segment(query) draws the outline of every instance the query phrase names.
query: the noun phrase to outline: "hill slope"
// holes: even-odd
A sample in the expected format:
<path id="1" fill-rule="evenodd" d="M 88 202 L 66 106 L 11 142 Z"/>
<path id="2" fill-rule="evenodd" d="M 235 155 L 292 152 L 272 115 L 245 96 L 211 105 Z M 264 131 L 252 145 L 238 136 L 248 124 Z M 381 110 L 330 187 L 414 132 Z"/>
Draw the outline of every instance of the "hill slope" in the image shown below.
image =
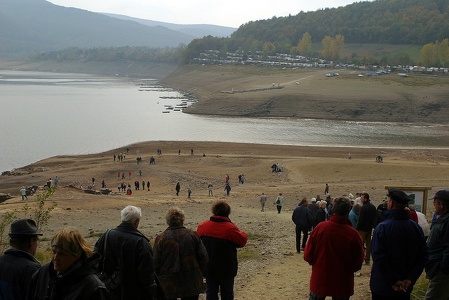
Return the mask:
<path id="1" fill-rule="evenodd" d="M 160 26 L 149 27 L 139 23 L 110 17 L 100 14 L 73 8 L 68 8 L 54 5 L 44 0 L 1 0 L 0 5 L 0 57 L 23 56 L 33 52 L 57 50 L 74 46 L 83 48 L 96 47 L 140 46 L 159 47 L 175 47 L 182 43 L 187 44 L 192 40 L 193 36 Z"/>
<path id="2" fill-rule="evenodd" d="M 105 15 L 120 19 L 132 21 L 140 23 L 147 26 L 160 26 L 165 27 L 172 30 L 178 31 L 196 38 L 201 38 L 205 36 L 226 37 L 230 36 L 236 29 L 236 28 L 215 25 L 203 24 L 178 24 L 162 22 L 150 20 L 140 19 L 122 15 L 114 14 L 110 14 L 106 13 Z"/>

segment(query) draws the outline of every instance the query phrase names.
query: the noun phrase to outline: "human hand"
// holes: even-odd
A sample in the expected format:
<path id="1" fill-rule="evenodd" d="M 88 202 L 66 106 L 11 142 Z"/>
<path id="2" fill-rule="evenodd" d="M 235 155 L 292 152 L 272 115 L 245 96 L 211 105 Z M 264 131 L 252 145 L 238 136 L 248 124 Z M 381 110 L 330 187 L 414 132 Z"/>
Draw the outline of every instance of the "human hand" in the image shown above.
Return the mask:
<path id="1" fill-rule="evenodd" d="M 392 287 L 395 291 L 404 292 L 406 292 L 410 286 L 411 285 L 411 281 L 406 279 L 406 280 L 401 281 L 397 281 Z"/>

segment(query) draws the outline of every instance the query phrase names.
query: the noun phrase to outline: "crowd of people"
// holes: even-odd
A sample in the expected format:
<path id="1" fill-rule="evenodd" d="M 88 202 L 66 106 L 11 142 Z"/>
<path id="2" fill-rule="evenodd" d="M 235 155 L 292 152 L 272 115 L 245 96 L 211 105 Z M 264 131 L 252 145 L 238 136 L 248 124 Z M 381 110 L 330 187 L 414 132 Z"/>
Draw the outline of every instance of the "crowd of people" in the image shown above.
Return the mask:
<path id="1" fill-rule="evenodd" d="M 304 250 L 304 258 L 312 267 L 309 300 L 324 300 L 328 295 L 334 299 L 349 299 L 354 293 L 354 276 L 359 274 L 363 263 L 371 265 L 370 288 L 373 300 L 382 300 L 399 299 L 410 300 L 414 285 L 425 269 L 429 284 L 425 298 L 427 300 L 449 299 L 449 190 L 440 190 L 433 197 L 435 213 L 429 232 L 427 222 L 419 223 L 418 214 L 410 204 L 411 200 L 405 192 L 394 188 L 389 189 L 385 201 L 376 208 L 371 202 L 368 193 L 364 192 L 356 194 L 357 198 L 345 196 L 332 199 L 329 203 L 324 200 L 317 203 L 314 197 L 310 206 L 306 198 L 302 199 L 291 215 L 296 228 L 296 249 L 298 253 Z M 320 208 L 312 210 L 313 203 Z M 315 217 L 312 211 L 317 211 Z M 325 217 L 321 220 L 323 212 Z"/>
<path id="2" fill-rule="evenodd" d="M 184 227 L 185 215 L 180 208 L 174 207 L 169 210 L 166 216 L 167 229 L 156 237 L 153 249 L 148 238 L 138 230 L 142 217 L 142 210 L 135 206 L 127 206 L 121 211 L 120 218 L 121 222 L 117 227 L 108 230 L 95 242 L 95 247 L 91 247 L 88 242 L 76 228 L 67 227 L 60 230 L 51 238 L 52 260 L 41 266 L 34 256 L 38 245 L 38 236 L 43 235 L 38 230 L 35 222 L 30 219 L 19 219 L 11 223 L 10 234 L 10 246 L 0 258 L 0 299 L 15 300 L 30 299 L 83 299 L 92 300 L 115 299 L 180 299 L 189 300 L 198 299 L 199 294 L 205 292 L 207 299 L 234 299 L 234 279 L 238 272 L 237 248 L 244 247 L 248 239 L 246 234 L 230 221 L 231 206 L 224 201 L 215 201 L 212 206 L 212 217 L 198 225 L 196 231 Z"/>

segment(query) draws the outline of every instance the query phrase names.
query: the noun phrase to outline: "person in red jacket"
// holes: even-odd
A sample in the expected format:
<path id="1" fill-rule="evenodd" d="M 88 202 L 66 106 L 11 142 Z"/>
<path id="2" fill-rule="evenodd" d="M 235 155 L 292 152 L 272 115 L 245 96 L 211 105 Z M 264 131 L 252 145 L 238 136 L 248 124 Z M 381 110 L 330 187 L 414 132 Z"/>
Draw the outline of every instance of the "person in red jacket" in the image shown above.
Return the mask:
<path id="1" fill-rule="evenodd" d="M 245 232 L 239 230 L 237 226 L 230 221 L 229 217 L 231 210 L 230 206 L 224 201 L 217 201 L 212 206 L 212 210 L 213 216 L 208 220 L 202 223 L 198 226 L 197 231 L 208 253 L 209 259 L 204 271 L 206 279 L 206 294 L 207 300 L 218 300 L 218 293 L 220 290 L 221 300 L 230 300 L 234 299 L 234 278 L 238 272 L 237 249 L 246 245 L 247 240 L 247 236 Z"/>
<path id="2" fill-rule="evenodd" d="M 323 300 L 328 296 L 341 300 L 350 298 L 354 293 L 354 272 L 360 270 L 364 259 L 364 250 L 362 240 L 357 231 L 352 227 L 351 223 L 347 217 L 351 208 L 349 199 L 341 197 L 334 200 L 333 215 L 331 215 L 329 221 L 319 223 L 313 230 L 309 238 L 304 251 L 304 258 L 312 267 L 312 273 L 310 281 L 310 289 L 309 300 Z"/>

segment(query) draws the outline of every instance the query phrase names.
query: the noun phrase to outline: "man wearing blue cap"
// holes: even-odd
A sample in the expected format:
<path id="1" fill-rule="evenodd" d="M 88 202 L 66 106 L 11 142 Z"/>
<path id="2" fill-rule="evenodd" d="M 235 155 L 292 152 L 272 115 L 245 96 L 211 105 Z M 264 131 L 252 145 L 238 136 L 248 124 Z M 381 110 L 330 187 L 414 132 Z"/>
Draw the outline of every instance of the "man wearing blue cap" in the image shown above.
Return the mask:
<path id="1" fill-rule="evenodd" d="M 9 235 L 11 248 L 6 250 L 0 258 L 0 299 L 12 299 L 19 300 L 26 299 L 26 294 L 33 274 L 42 266 L 34 257 L 37 248 L 38 240 L 37 236 L 43 233 L 38 233 L 35 222 L 30 219 L 19 219 L 11 223 L 11 227 Z"/>
<path id="2" fill-rule="evenodd" d="M 391 300 L 395 299 L 406 300 L 410 300 L 410 294 L 416 281 L 420 276 L 427 262 L 429 254 L 424 235 L 420 226 L 415 222 L 410 219 L 410 211 L 405 209 L 410 200 L 404 192 L 396 189 L 390 189 L 388 192 L 387 208 L 388 210 L 384 212 L 385 220 L 377 225 L 374 232 L 371 246 L 373 261 L 370 282 L 370 286 L 373 300 Z"/>
<path id="3" fill-rule="evenodd" d="M 449 299 L 449 228 L 449 190 L 439 190 L 434 196 L 433 202 L 437 216 L 432 225 L 430 233 L 427 242 L 429 249 L 429 260 L 425 268 L 427 277 L 430 280 L 425 299 L 430 300 L 436 299 L 441 300 L 445 300 Z"/>

